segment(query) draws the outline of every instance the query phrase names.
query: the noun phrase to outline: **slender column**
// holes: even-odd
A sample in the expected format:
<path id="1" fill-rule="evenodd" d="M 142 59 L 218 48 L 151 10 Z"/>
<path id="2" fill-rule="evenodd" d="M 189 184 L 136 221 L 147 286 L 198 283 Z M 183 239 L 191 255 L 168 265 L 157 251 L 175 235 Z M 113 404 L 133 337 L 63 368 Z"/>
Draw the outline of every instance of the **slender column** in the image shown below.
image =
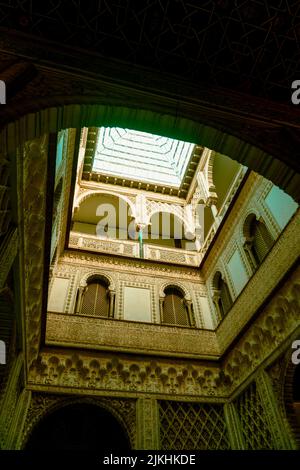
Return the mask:
<path id="1" fill-rule="evenodd" d="M 140 450 L 159 450 L 159 417 L 158 404 L 156 399 L 150 398 L 139 398 L 137 401 L 137 449 Z"/>
<path id="2" fill-rule="evenodd" d="M 84 287 L 80 286 L 78 289 L 78 296 L 76 306 L 76 314 L 79 314 L 81 310 L 82 301 L 83 297 Z"/>
<path id="3" fill-rule="evenodd" d="M 255 272 L 255 270 L 257 267 L 257 263 L 252 250 L 253 242 L 248 240 L 244 242 L 244 248 L 248 256 L 249 261 L 251 265 L 251 267 Z"/>
<path id="4" fill-rule="evenodd" d="M 218 209 L 216 205 L 217 200 L 215 198 L 209 197 L 206 203 L 207 207 L 210 207 L 215 223 L 218 226 L 220 223 L 220 218 L 218 214 Z"/>
<path id="5" fill-rule="evenodd" d="M 216 311 L 219 322 L 222 318 L 222 316 L 219 304 L 220 298 L 220 291 L 214 289 L 212 299 L 215 306 Z"/>
<path id="6" fill-rule="evenodd" d="M 164 298 L 159 298 L 159 302 L 160 316 L 160 320 L 162 323 L 163 315 L 163 310 L 164 302 Z"/>
<path id="7" fill-rule="evenodd" d="M 229 438 L 232 451 L 233 450 L 244 450 L 245 446 L 241 426 L 240 422 L 234 403 L 225 403 L 224 408 L 224 415 L 228 431 Z"/>
<path id="8" fill-rule="evenodd" d="M 114 290 L 110 290 L 109 293 L 110 300 L 109 305 L 109 318 L 114 318 L 115 300 L 116 292 Z"/>
<path id="9" fill-rule="evenodd" d="M 257 387 L 261 402 L 265 412 L 268 418 L 270 429 L 273 439 L 277 449 L 281 449 L 285 450 L 296 449 L 295 443 L 291 441 L 291 437 L 287 429 L 287 426 L 280 413 L 277 400 L 273 389 L 272 382 L 268 374 L 264 370 L 259 373 L 256 379 Z"/>
<path id="10" fill-rule="evenodd" d="M 195 320 L 192 307 L 192 301 L 190 300 L 186 300 L 185 298 L 185 302 L 188 313 L 189 318 L 191 326 L 194 327 L 196 326 L 195 321 Z"/>

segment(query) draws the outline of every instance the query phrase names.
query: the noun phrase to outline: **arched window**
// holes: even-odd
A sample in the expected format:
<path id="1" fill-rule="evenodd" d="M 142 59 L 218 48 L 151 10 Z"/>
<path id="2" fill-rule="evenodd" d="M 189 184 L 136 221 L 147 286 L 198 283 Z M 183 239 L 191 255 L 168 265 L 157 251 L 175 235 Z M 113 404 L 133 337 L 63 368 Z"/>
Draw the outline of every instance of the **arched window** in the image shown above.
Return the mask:
<path id="1" fill-rule="evenodd" d="M 254 214 L 250 214 L 247 218 L 244 225 L 244 234 L 246 240 L 244 244 L 244 248 L 248 259 L 254 271 L 259 266 L 271 248 L 274 241 L 271 235 L 266 226 L 263 222 L 258 220 Z"/>
<path id="2" fill-rule="evenodd" d="M 213 283 L 214 295 L 213 299 L 215 304 L 218 315 L 221 319 L 225 316 L 230 309 L 233 303 L 231 295 L 227 284 L 220 272 L 216 272 Z"/>
<path id="3" fill-rule="evenodd" d="M 191 326 L 191 322 L 190 313 L 182 292 L 178 288 L 174 287 L 167 287 L 164 292 L 165 296 L 163 300 L 162 313 L 162 323 L 172 325 Z"/>
<path id="4" fill-rule="evenodd" d="M 96 279 L 98 278 L 90 280 L 84 289 L 81 300 L 79 308 L 79 313 L 83 315 L 90 315 L 104 317 L 108 317 L 110 312 L 110 297 L 108 287 L 108 282 L 104 279 Z"/>

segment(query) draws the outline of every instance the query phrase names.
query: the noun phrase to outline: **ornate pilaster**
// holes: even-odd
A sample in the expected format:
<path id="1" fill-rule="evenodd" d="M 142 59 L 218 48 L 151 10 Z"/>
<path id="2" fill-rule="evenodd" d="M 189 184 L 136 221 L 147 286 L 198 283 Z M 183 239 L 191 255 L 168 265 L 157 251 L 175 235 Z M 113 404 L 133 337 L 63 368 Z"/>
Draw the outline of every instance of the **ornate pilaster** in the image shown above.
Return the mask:
<path id="1" fill-rule="evenodd" d="M 190 300 L 185 299 L 185 304 L 188 312 L 188 316 L 190 321 L 190 325 L 193 327 L 195 327 L 196 326 L 194 314 L 192 306 L 192 301 Z"/>
<path id="2" fill-rule="evenodd" d="M 137 450 L 159 450 L 159 416 L 157 400 L 150 398 L 139 398 L 137 401 Z"/>
<path id="3" fill-rule="evenodd" d="M 278 405 L 275 394 L 273 389 L 271 380 L 269 376 L 265 371 L 261 371 L 256 378 L 256 382 L 258 390 L 262 405 L 265 411 L 268 418 L 270 429 L 277 449 L 281 449 L 288 450 L 294 448 L 293 444 L 290 439 L 289 434 L 286 428 L 286 424 L 282 418 L 279 411 Z"/>
<path id="4" fill-rule="evenodd" d="M 227 427 L 231 448 L 233 450 L 244 450 L 245 446 L 242 433 L 241 426 L 235 406 L 233 403 L 225 403 L 224 408 L 224 415 Z"/>

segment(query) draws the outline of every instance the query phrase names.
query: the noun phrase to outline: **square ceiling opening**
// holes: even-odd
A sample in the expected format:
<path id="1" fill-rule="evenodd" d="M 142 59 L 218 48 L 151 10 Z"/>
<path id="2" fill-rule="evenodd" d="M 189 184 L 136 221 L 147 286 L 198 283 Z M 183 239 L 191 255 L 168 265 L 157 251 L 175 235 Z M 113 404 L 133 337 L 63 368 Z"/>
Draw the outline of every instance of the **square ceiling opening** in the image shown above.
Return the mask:
<path id="1" fill-rule="evenodd" d="M 144 132 L 130 129 L 114 127 L 101 127 L 99 130 L 92 171 L 97 173 L 154 184 L 164 185 L 179 188 L 183 180 L 186 171 L 192 156 L 195 144 L 165 137 Z"/>

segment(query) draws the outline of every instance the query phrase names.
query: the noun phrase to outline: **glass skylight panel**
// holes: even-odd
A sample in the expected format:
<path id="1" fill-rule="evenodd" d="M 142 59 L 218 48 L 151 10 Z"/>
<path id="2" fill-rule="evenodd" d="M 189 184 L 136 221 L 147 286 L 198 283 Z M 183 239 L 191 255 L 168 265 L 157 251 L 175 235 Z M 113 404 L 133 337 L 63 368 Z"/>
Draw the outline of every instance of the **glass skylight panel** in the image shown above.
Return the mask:
<path id="1" fill-rule="evenodd" d="M 101 127 L 99 131 L 97 144 L 92 171 L 101 173 L 101 174 L 114 176 L 132 180 L 142 181 L 154 184 L 162 184 L 179 188 L 191 157 L 194 144 L 135 130 L 119 128 L 109 128 Z"/>

